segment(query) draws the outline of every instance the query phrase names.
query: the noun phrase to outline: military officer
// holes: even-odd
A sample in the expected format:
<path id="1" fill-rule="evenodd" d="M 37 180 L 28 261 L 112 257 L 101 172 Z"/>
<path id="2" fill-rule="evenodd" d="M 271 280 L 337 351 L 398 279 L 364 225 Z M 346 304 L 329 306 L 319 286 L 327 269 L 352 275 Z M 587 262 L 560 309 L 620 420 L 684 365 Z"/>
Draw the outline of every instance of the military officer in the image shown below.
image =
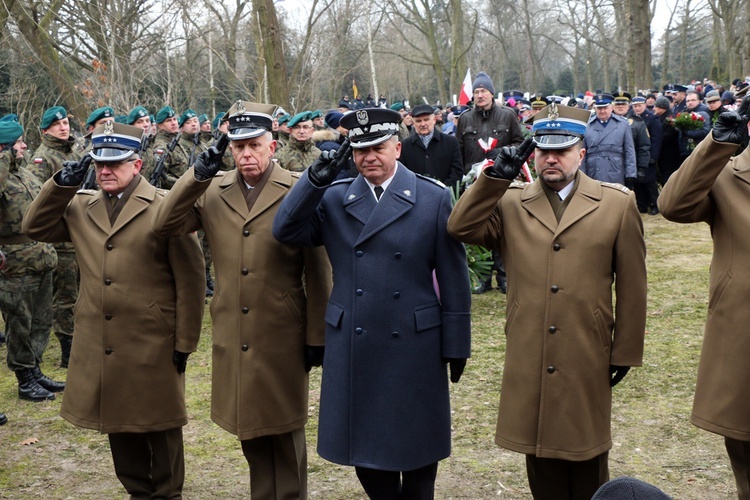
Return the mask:
<path id="1" fill-rule="evenodd" d="M 55 399 L 54 393 L 64 390 L 65 384 L 52 380 L 43 374 L 40 368 L 52 325 L 53 275 L 57 261 L 56 253 L 52 245 L 35 241 L 25 235 L 22 229 L 22 219 L 29 205 L 40 190 L 41 182 L 23 166 L 23 127 L 16 121 L 1 121 L 0 126 L 0 221 L 0 253 L 4 256 L 0 270 L 0 309 L 3 313 L 6 327 L 7 365 L 18 379 L 18 398 L 34 402 Z"/>
<path id="2" fill-rule="evenodd" d="M 153 154 L 153 165 L 154 170 L 164 156 L 164 168 L 162 174 L 161 183 L 162 187 L 168 189 L 172 187 L 177 178 L 187 170 L 189 157 L 189 149 L 186 151 L 181 144 L 180 138 L 170 152 L 169 147 L 180 132 L 179 118 L 174 110 L 169 106 L 165 106 L 159 110 L 155 116 L 158 131 L 154 139 Z M 149 172 L 150 176 L 154 172 Z"/>
<path id="3" fill-rule="evenodd" d="M 353 467 L 366 493 L 373 499 L 433 499 L 438 462 L 450 455 L 451 434 L 447 363 L 453 383 L 458 382 L 470 352 L 470 291 L 464 247 L 446 233 L 446 222 L 451 209 L 451 192 L 437 182 L 414 174 L 397 161 L 402 144 L 398 141 L 399 113 L 393 110 L 370 108 L 349 112 L 340 121 L 348 129 L 352 149 L 347 142 L 334 155 L 327 151 L 307 170 L 282 204 L 273 226 L 274 236 L 288 244 L 325 247 L 334 268 L 335 280 L 326 315 L 326 347 L 321 394 L 318 452 L 325 460 Z M 332 182 L 346 165 L 351 153 L 359 173 L 356 178 Z"/>
<path id="4" fill-rule="evenodd" d="M 56 243 L 55 248 L 58 260 L 53 279 L 53 326 L 55 334 L 61 345 L 61 366 L 67 368 L 74 331 L 73 309 L 78 296 L 78 264 L 73 246 L 69 243 Z M 75 140 L 71 135 L 69 120 L 65 108 L 57 106 L 48 109 L 43 114 L 40 126 L 42 133 L 42 143 L 35 153 L 32 161 L 26 167 L 43 183 L 61 169 L 64 161 L 78 161 L 82 154 L 74 148 Z"/>
<path id="5" fill-rule="evenodd" d="M 528 138 L 519 148 L 502 148 L 492 167 L 486 168 L 469 190 L 458 200 L 448 223 L 448 232 L 461 241 L 501 250 L 505 259 L 509 280 L 506 321 L 506 351 L 495 442 L 504 448 L 525 454 L 530 489 L 535 499 L 547 500 L 588 499 L 608 480 L 608 451 L 611 447 L 611 391 L 631 367 L 642 363 L 646 310 L 646 273 L 643 229 L 633 193 L 619 184 L 600 183 L 578 171 L 585 152 L 582 145 L 590 112 L 576 108 L 552 104 L 532 117 L 537 181 L 526 185 L 511 185 L 532 150 L 532 138 Z M 612 284 L 616 292 L 616 317 L 614 313 Z"/>
<path id="6" fill-rule="evenodd" d="M 638 195 L 639 191 L 638 186 L 641 182 L 645 183 L 648 179 L 656 176 L 655 168 L 656 166 L 650 163 L 651 142 L 645 121 L 630 110 L 631 96 L 628 92 L 619 92 L 614 94 L 613 107 L 612 105 L 613 113 L 625 119 L 631 130 L 632 140 L 635 152 L 636 164 L 636 177 L 635 181 L 631 187 L 636 194 L 636 200 L 640 213 L 646 213 L 650 205 Z"/>
<path id="7" fill-rule="evenodd" d="M 270 131 L 275 106 L 238 101 L 228 112 L 230 146 L 238 169 L 219 173 L 222 151 L 214 147 L 200 154 L 193 167 L 177 181 L 154 219 L 154 231 L 166 235 L 184 234 L 204 228 L 212 249 L 216 273 L 216 292 L 212 303 L 213 347 L 212 420 L 225 430 L 237 435 L 250 468 L 251 498 L 256 499 L 307 498 L 307 456 L 304 428 L 308 415 L 308 371 L 322 362 L 325 308 L 331 287 L 330 265 L 323 249 L 309 249 L 278 243 L 270 233 L 273 217 L 297 178 L 270 160 L 276 147 Z"/>
<path id="8" fill-rule="evenodd" d="M 76 334 L 67 381 L 70 388 L 62 404 L 61 415 L 74 425 L 108 434 L 116 474 L 131 498 L 181 498 L 184 475 L 182 428 L 187 422 L 185 402 L 185 371 L 188 355 L 196 349 L 200 333 L 204 306 L 201 250 L 194 235 L 167 238 L 156 235 L 151 229 L 151 220 L 165 193 L 157 190 L 140 176 L 141 161 L 138 155 L 143 133 L 141 128 L 107 122 L 93 131 L 91 156 L 101 191 L 79 190 L 88 167 L 88 159 L 68 163 L 45 184 L 26 214 L 23 228 L 26 234 L 43 241 L 72 241 L 81 257 L 82 297 L 77 309 Z"/>
<path id="9" fill-rule="evenodd" d="M 312 137 L 314 126 L 311 118 L 312 113 L 308 111 L 297 114 L 288 121 L 290 131 L 289 142 L 276 153 L 274 157 L 280 166 L 288 170 L 298 172 L 302 171 L 310 165 L 320 155 L 321 151 L 316 147 Z"/>

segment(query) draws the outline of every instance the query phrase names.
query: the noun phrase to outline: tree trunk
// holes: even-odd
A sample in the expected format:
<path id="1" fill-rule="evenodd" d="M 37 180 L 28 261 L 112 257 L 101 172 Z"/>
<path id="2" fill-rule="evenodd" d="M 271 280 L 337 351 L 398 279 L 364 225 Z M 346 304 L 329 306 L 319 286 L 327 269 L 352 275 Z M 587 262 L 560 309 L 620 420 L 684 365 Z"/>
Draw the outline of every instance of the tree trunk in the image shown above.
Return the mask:
<path id="1" fill-rule="evenodd" d="M 253 8 L 261 38 L 258 54 L 259 61 L 262 57 L 267 72 L 268 102 L 288 108 L 290 104 L 289 99 L 289 82 L 284 58 L 283 43 L 279 22 L 273 0 L 253 0 Z"/>

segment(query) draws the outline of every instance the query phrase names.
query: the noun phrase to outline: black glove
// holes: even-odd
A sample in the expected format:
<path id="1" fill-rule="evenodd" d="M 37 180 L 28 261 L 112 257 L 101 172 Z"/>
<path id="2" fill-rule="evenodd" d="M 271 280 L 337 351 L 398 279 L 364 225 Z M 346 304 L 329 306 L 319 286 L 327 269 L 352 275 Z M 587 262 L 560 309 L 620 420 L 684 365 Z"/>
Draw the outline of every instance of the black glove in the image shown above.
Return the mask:
<path id="1" fill-rule="evenodd" d="M 443 362 L 449 364 L 450 368 L 450 379 L 452 383 L 457 383 L 460 379 L 465 368 L 467 360 L 464 358 L 443 358 Z"/>
<path id="2" fill-rule="evenodd" d="M 513 180 L 519 175 L 521 167 L 527 160 L 533 151 L 535 146 L 533 138 L 527 138 L 519 147 L 510 146 L 506 146 L 499 149 L 493 166 L 489 167 L 485 171 L 489 176 L 508 180 Z"/>
<path id="3" fill-rule="evenodd" d="M 215 144 L 211 146 L 208 150 L 200 153 L 195 160 L 193 164 L 195 180 L 204 181 L 213 178 L 219 170 L 222 164 L 222 158 L 229 141 L 226 135 L 223 134 Z"/>
<path id="4" fill-rule="evenodd" d="M 609 370 L 611 379 L 610 382 L 610 386 L 613 387 L 619 383 L 626 375 L 631 368 L 627 366 L 610 365 Z"/>
<path id="5" fill-rule="evenodd" d="M 347 137 L 337 151 L 330 150 L 322 152 L 318 158 L 308 169 L 308 175 L 310 180 L 315 186 L 320 187 L 326 186 L 332 183 L 336 178 L 339 173 L 346 165 L 352 151 L 349 139 Z"/>
<path id="6" fill-rule="evenodd" d="M 80 186 L 83 182 L 92 160 L 91 156 L 87 154 L 79 161 L 64 161 L 61 169 L 57 175 L 55 181 L 58 185 L 71 187 L 76 186 Z"/>
<path id="7" fill-rule="evenodd" d="M 496 160 L 501 148 L 495 148 L 490 150 L 485 153 L 485 159 L 494 161 Z"/>
<path id="8" fill-rule="evenodd" d="M 646 168 L 638 168 L 637 171 L 637 181 L 640 182 L 645 182 L 647 170 Z"/>
<path id="9" fill-rule="evenodd" d="M 181 374 L 185 372 L 188 359 L 190 353 L 185 353 L 175 350 L 173 354 L 173 358 L 172 360 L 175 365 L 177 369 L 178 374 Z"/>
<path id="10" fill-rule="evenodd" d="M 304 356 L 305 370 L 308 374 L 311 371 L 312 367 L 319 367 L 323 365 L 325 346 L 316 346 L 304 345 Z"/>
<path id="11" fill-rule="evenodd" d="M 628 189 L 633 190 L 634 190 L 636 182 L 636 178 L 631 177 L 627 177 L 626 179 L 625 177 L 625 185 Z"/>
<path id="12" fill-rule="evenodd" d="M 713 132 L 713 139 L 718 142 L 725 142 L 739 144 L 744 143 L 747 139 L 748 135 L 747 126 L 749 117 L 750 105 L 750 95 L 745 95 L 738 110 L 734 111 L 727 111 L 720 114 L 714 125 Z"/>

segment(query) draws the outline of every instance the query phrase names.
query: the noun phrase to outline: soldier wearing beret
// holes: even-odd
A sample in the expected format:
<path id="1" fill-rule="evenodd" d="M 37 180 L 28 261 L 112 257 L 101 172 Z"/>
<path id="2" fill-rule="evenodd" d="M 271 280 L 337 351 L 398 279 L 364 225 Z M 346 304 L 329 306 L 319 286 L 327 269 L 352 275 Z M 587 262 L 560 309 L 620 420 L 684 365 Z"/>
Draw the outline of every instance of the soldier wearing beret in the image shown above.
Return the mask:
<path id="1" fill-rule="evenodd" d="M 323 112 L 321 110 L 317 110 L 311 113 L 311 119 L 313 123 L 314 129 L 317 131 L 321 130 L 325 130 L 325 125 Z"/>
<path id="2" fill-rule="evenodd" d="M 315 145 L 312 137 L 314 126 L 311 118 L 313 113 L 307 111 L 298 114 L 291 118 L 288 123 L 290 131 L 289 142 L 276 153 L 274 157 L 281 167 L 291 171 L 299 172 L 304 170 L 317 159 L 321 152 Z"/>
<path id="3" fill-rule="evenodd" d="M 74 320 L 73 309 L 78 296 L 78 264 L 73 246 L 69 243 L 56 243 L 55 248 L 58 260 L 53 280 L 54 295 L 53 300 L 53 326 L 55 334 L 61 345 L 61 366 L 67 368 L 74 331 Z M 42 133 L 42 143 L 35 153 L 32 161 L 26 167 L 43 183 L 61 169 L 64 161 L 78 161 L 81 157 L 81 152 L 74 148 L 75 140 L 72 135 L 66 109 L 58 106 L 47 109 L 43 114 L 40 126 Z"/>
<path id="4" fill-rule="evenodd" d="M 148 179 L 153 169 L 153 146 L 151 132 L 152 128 L 151 117 L 145 107 L 141 106 L 136 106 L 130 112 L 127 117 L 126 124 L 140 128 L 144 131 L 141 148 L 139 153 L 142 163 L 140 174 Z"/>
<path id="5" fill-rule="evenodd" d="M 29 205 L 40 190 L 41 182 L 23 166 L 23 127 L 16 121 L 2 121 L 0 125 L 0 218 L 0 251 L 4 257 L 0 262 L 0 309 L 3 313 L 6 327 L 7 357 L 7 366 L 15 375 L 18 381 L 18 395 L 21 400 L 40 401 L 55 399 L 54 393 L 64 390 L 66 384 L 54 381 L 43 374 L 40 367 L 52 325 L 53 275 L 57 262 L 56 253 L 52 245 L 35 241 L 25 235 L 22 228 L 22 219 Z"/>
<path id="6" fill-rule="evenodd" d="M 69 162 L 46 183 L 26 214 L 23 227 L 26 234 L 43 241 L 72 241 L 81 257 L 81 283 L 83 292 L 76 313 L 76 340 L 73 346 L 67 381 L 69 389 L 63 401 L 60 415 L 74 425 L 108 434 L 116 474 L 131 498 L 180 498 L 184 480 L 184 462 L 182 428 L 188 421 L 185 403 L 185 372 L 188 354 L 196 350 L 201 329 L 203 309 L 203 258 L 195 236 L 161 237 L 151 231 L 151 220 L 165 193 L 153 187 L 140 176 L 141 161 L 138 155 L 143 133 L 141 128 L 107 122 L 93 130 L 91 155 L 80 162 Z M 100 191 L 79 189 L 92 158 Z"/>
<path id="7" fill-rule="evenodd" d="M 153 152 L 153 167 L 155 168 L 162 156 L 166 155 L 164 169 L 163 171 L 166 177 L 162 179 L 161 183 L 163 188 L 170 189 L 181 175 L 187 170 L 191 145 L 193 144 L 185 144 L 181 138 L 174 149 L 170 152 L 168 146 L 180 131 L 180 118 L 170 106 L 165 106 L 157 112 L 156 117 L 157 128 L 158 130 L 154 141 Z M 146 172 L 150 176 L 153 172 Z"/>
<path id="8" fill-rule="evenodd" d="M 282 149 L 289 142 L 290 130 L 288 124 L 289 121 L 292 117 L 288 114 L 279 114 L 275 121 L 278 126 L 278 129 L 273 131 L 274 138 L 277 142 L 277 150 Z"/>
<path id="9" fill-rule="evenodd" d="M 213 133 L 216 138 L 228 133 L 228 118 L 224 112 L 219 112 L 212 122 Z M 222 157 L 222 162 L 220 170 L 225 171 L 232 170 L 236 168 L 233 155 L 230 148 L 227 148 Z"/>
<path id="10" fill-rule="evenodd" d="M 502 147 L 492 167 L 488 167 L 457 203 L 448 222 L 448 233 L 461 241 L 502 250 L 509 277 L 507 320 L 505 326 L 506 350 L 495 442 L 504 448 L 526 455 L 526 466 L 531 492 L 536 500 L 563 500 L 588 499 L 609 479 L 608 451 L 611 447 L 611 411 L 612 389 L 631 368 L 642 364 L 646 311 L 646 271 L 643 229 L 633 193 L 622 186 L 593 180 L 578 170 L 586 152 L 582 147 L 590 112 L 553 103 L 533 117 L 533 135 L 519 147 Z M 512 184 L 534 147 L 537 181 L 527 185 Z M 612 284 L 616 290 L 616 309 L 613 303 Z"/>
<path id="11" fill-rule="evenodd" d="M 202 146 L 202 150 L 207 150 L 211 145 L 214 139 L 212 133 L 212 124 L 208 117 L 205 113 L 198 116 L 199 125 L 200 133 L 200 141 Z"/>
<path id="12" fill-rule="evenodd" d="M 272 221 L 283 199 L 297 180 L 295 175 L 277 165 L 271 160 L 276 144 L 271 135 L 272 116 L 276 106 L 238 101 L 229 111 L 228 139 L 238 168 L 229 172 L 219 172 L 223 150 L 213 147 L 199 155 L 192 168 L 178 180 L 154 219 L 154 231 L 166 235 L 184 234 L 204 228 L 212 249 L 216 273 L 216 293 L 211 306 L 213 350 L 212 420 L 225 430 L 237 435 L 250 468 L 251 498 L 256 499 L 305 499 L 307 495 L 307 456 L 304 427 L 308 416 L 308 371 L 322 362 L 325 306 L 331 287 L 331 271 L 325 251 L 278 243 L 271 234 Z"/>
<path id="13" fill-rule="evenodd" d="M 366 494 L 373 499 L 432 499 L 439 461 L 451 455 L 451 427 L 448 366 L 452 383 L 458 382 L 470 352 L 470 291 L 464 246 L 447 234 L 446 224 L 451 208 L 451 192 L 437 182 L 414 174 L 397 161 L 402 146 L 397 137 L 399 114 L 391 109 L 369 108 L 347 113 L 340 122 L 348 130 L 352 148 L 346 143 L 334 154 L 326 151 L 307 171 L 282 203 L 273 225 L 274 236 L 286 244 L 325 247 L 336 276 L 326 315 L 326 342 L 319 419 L 318 454 L 334 463 L 353 466 Z M 359 172 L 356 177 L 333 182 L 351 154 Z"/>

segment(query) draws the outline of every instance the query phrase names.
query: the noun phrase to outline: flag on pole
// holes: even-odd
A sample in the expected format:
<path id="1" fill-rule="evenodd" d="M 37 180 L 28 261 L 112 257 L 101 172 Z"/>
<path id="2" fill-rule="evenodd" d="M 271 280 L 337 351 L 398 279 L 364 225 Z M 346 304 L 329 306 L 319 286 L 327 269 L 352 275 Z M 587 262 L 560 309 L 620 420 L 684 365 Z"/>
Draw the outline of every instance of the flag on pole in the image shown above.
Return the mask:
<path id="1" fill-rule="evenodd" d="M 472 88 L 472 82 L 469 68 L 467 72 L 459 94 L 458 103 L 460 105 L 465 105 L 471 100 L 473 95 Z"/>
<path id="2" fill-rule="evenodd" d="M 355 79 L 352 80 L 352 84 L 353 98 L 356 99 L 357 99 L 359 95 L 358 93 L 358 89 L 356 84 Z"/>

